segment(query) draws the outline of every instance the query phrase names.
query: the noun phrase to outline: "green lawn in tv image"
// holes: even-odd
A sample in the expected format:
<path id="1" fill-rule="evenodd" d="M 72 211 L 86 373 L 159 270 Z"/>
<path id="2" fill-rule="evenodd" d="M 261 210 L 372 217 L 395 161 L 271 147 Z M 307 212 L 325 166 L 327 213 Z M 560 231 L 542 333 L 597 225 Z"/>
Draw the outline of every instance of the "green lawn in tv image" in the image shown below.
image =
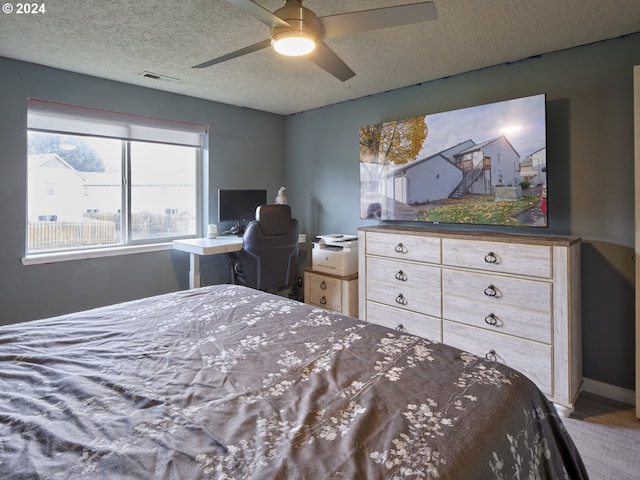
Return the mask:
<path id="1" fill-rule="evenodd" d="M 514 201 L 494 201 L 492 197 L 470 195 L 465 197 L 461 200 L 436 202 L 428 205 L 414 206 L 416 213 L 415 221 L 446 223 L 466 223 L 490 225 L 525 226 L 542 225 L 546 223 L 540 207 L 540 193 L 527 194 L 525 191 L 521 199 Z"/>

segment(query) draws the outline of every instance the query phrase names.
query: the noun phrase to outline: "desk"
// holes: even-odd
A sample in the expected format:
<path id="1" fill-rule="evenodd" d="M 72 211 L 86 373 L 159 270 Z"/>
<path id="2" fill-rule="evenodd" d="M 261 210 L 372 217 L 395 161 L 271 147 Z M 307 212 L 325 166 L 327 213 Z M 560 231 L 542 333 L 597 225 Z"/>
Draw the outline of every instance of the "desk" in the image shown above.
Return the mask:
<path id="1" fill-rule="evenodd" d="M 178 240 L 173 240 L 173 248 L 177 250 L 184 251 L 190 253 L 189 288 L 197 288 L 201 286 L 200 277 L 200 255 L 211 255 L 237 251 L 241 250 L 243 243 L 243 238 L 240 236 L 221 236 L 216 238 L 198 238 Z"/>

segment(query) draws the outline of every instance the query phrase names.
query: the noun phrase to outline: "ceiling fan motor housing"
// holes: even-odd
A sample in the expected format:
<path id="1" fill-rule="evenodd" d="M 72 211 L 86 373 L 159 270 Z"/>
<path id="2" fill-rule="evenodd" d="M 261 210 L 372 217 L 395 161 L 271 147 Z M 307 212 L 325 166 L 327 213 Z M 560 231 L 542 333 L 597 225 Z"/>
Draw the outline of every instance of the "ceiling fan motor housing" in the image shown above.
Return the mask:
<path id="1" fill-rule="evenodd" d="M 317 18 L 316 14 L 309 9 L 303 6 L 301 0 L 287 0 L 284 6 L 272 13 L 276 16 L 288 23 L 291 27 L 271 27 L 271 41 L 273 45 L 279 39 L 287 37 L 299 37 L 311 40 L 314 44 L 317 43 L 318 35 L 316 28 L 308 23 L 311 20 Z"/>

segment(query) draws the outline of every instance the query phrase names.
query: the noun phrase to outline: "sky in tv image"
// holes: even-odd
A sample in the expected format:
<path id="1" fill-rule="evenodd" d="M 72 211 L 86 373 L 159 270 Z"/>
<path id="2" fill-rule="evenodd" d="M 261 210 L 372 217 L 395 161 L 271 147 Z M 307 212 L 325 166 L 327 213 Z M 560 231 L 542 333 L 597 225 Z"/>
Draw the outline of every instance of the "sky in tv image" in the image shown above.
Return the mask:
<path id="1" fill-rule="evenodd" d="M 470 139 L 478 143 L 504 135 L 514 147 L 522 158 L 545 147 L 546 140 L 545 121 L 545 98 L 543 94 L 529 97 L 521 98 L 445 112 L 426 115 L 425 120 L 428 130 L 428 135 L 418 158 L 425 157 L 446 149 Z"/>

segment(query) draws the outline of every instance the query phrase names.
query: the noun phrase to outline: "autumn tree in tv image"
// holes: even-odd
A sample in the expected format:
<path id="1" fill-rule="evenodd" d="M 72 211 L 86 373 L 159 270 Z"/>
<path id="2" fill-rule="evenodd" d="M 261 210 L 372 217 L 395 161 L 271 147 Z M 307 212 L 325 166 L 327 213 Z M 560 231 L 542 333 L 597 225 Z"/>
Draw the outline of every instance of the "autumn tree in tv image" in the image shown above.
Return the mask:
<path id="1" fill-rule="evenodd" d="M 360 167 L 360 216 L 367 219 L 444 223 L 547 227 L 546 107 L 544 94 L 505 101 L 364 126 L 359 129 Z"/>

